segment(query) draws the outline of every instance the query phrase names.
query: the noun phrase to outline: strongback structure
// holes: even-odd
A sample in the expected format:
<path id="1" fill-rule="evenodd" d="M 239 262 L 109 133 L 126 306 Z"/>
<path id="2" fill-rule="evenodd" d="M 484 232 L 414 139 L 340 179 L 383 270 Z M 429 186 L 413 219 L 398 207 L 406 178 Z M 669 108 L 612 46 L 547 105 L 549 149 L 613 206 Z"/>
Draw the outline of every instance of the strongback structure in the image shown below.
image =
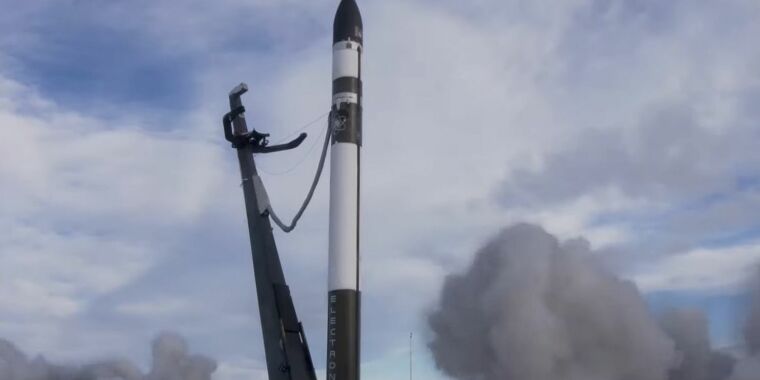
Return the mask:
<path id="1" fill-rule="evenodd" d="M 333 35 L 332 103 L 327 134 L 315 179 L 303 205 L 291 224 L 286 226 L 273 211 L 262 181 L 257 172 L 253 155 L 292 149 L 300 145 L 305 138 L 305 134 L 284 145 L 268 146 L 267 135 L 248 129 L 241 97 L 248 89 L 243 83 L 229 93 L 230 111 L 223 118 L 225 137 L 237 151 L 240 167 L 252 254 L 255 279 L 269 380 L 317 380 L 302 325 L 298 319 L 285 278 L 272 231 L 272 220 L 287 233 L 291 231 L 311 199 L 321 174 L 329 144 L 331 164 L 328 264 L 328 312 L 326 380 L 359 380 L 360 360 L 359 226 L 360 150 L 362 142 L 362 97 L 361 60 L 363 45 L 362 19 L 355 0 L 341 0 L 334 20 Z"/>
<path id="2" fill-rule="evenodd" d="M 236 148 L 239 161 L 252 253 L 255 280 L 269 380 L 316 380 L 315 372 L 302 326 L 297 317 L 289 290 L 285 280 L 282 267 L 273 235 L 267 207 L 268 201 L 255 165 L 253 153 L 268 153 L 295 148 L 307 137 L 303 134 L 290 143 L 277 146 L 267 146 L 267 135 L 248 130 L 240 95 L 247 91 L 247 86 L 242 84 L 230 92 L 229 97 L 231 112 L 225 115 L 223 122 L 227 140 Z"/>
<path id="3" fill-rule="evenodd" d="M 358 380 L 360 367 L 360 303 L 359 280 L 359 206 L 360 184 L 360 149 L 362 142 L 362 95 L 361 62 L 363 46 L 363 27 L 360 12 L 354 0 L 342 0 L 336 14 L 333 27 L 332 112 L 333 131 L 331 151 L 328 290 L 327 380 Z"/>

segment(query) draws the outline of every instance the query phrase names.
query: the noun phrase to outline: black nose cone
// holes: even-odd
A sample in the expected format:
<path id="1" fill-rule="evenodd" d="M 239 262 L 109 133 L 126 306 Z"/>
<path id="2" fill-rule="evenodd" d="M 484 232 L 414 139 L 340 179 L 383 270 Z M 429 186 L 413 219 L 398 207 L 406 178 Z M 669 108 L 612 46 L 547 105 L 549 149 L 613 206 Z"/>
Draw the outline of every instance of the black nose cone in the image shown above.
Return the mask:
<path id="1" fill-rule="evenodd" d="M 336 13 L 334 24 L 334 36 L 333 43 L 348 40 L 363 43 L 363 26 L 360 12 L 355 0 L 341 0 L 341 2 Z"/>

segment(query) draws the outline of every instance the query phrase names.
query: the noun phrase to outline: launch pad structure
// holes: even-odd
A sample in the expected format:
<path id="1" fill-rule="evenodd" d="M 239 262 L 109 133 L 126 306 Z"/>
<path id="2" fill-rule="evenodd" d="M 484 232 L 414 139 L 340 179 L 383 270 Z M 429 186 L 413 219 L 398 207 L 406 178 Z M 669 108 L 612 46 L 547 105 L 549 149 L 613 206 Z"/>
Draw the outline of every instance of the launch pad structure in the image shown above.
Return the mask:
<path id="1" fill-rule="evenodd" d="M 292 230 L 309 203 L 320 178 L 328 148 L 331 155 L 328 266 L 328 299 L 326 367 L 326 380 L 360 380 L 360 319 L 359 252 L 360 153 L 362 142 L 362 95 L 361 64 L 363 49 L 363 28 L 361 16 L 355 0 L 341 0 L 333 24 L 332 102 L 325 142 L 316 175 L 306 199 L 290 225 L 283 223 L 272 208 L 262 180 L 257 170 L 253 154 L 273 153 L 297 148 L 306 138 L 305 132 L 288 143 L 270 146 L 268 140 L 268 135 L 248 128 L 241 96 L 249 89 L 243 82 L 229 93 L 230 111 L 223 118 L 224 136 L 237 151 L 240 169 L 252 255 L 256 288 L 269 380 L 317 380 L 303 325 L 298 319 L 289 288 L 286 281 L 272 230 L 272 221 L 286 233 Z"/>

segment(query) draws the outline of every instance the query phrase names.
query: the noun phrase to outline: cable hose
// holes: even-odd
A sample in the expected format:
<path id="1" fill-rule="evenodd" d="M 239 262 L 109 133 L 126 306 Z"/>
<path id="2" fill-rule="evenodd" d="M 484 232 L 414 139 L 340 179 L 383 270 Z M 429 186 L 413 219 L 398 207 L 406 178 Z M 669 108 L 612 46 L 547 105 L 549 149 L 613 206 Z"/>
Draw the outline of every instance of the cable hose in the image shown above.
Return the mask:
<path id="1" fill-rule="evenodd" d="M 328 120 L 328 125 L 321 155 L 315 175 L 308 193 L 300 208 L 289 225 L 284 224 L 278 216 L 271 205 L 271 203 L 268 204 L 266 209 L 269 213 L 275 223 L 283 232 L 288 233 L 292 232 L 295 228 L 297 223 L 300 219 L 311 200 L 321 177 L 329 146 L 330 139 L 333 129 L 333 114 L 331 111 Z"/>

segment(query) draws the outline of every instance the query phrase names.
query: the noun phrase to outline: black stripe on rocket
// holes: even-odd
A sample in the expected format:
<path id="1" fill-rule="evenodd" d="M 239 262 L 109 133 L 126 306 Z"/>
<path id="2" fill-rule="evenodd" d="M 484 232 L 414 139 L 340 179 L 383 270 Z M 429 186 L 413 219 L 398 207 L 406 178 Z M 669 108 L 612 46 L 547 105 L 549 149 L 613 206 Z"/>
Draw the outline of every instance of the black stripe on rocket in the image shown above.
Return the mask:
<path id="1" fill-rule="evenodd" d="M 342 122 L 336 125 L 333 135 L 333 143 L 342 142 L 362 145 L 362 108 L 361 104 L 362 96 L 362 82 L 360 78 L 350 77 L 341 77 L 333 80 L 332 91 L 334 99 L 334 109 L 338 114 Z M 359 73 L 361 73 L 361 52 L 359 52 Z"/>
<path id="2" fill-rule="evenodd" d="M 359 331 L 359 314 L 355 312 L 359 309 L 360 298 L 358 292 L 353 290 L 335 290 L 329 292 L 328 301 L 327 362 L 327 380 L 358 379 L 360 364 L 359 343 L 359 334 L 355 333 Z"/>
<path id="3" fill-rule="evenodd" d="M 353 103 L 344 103 L 337 112 L 342 121 L 334 127 L 332 143 L 352 143 L 361 146 L 362 144 L 362 129 L 361 116 L 362 110 L 360 105 Z"/>

